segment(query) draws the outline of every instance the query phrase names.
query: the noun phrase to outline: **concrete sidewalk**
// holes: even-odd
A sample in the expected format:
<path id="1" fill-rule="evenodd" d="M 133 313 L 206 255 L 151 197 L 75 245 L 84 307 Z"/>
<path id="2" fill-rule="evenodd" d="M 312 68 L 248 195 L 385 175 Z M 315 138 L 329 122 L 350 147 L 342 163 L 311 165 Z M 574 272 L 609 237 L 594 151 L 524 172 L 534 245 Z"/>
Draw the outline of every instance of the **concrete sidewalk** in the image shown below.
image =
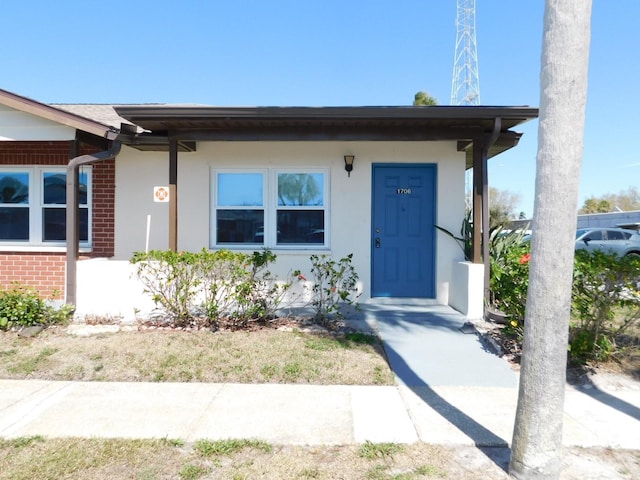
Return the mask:
<path id="1" fill-rule="evenodd" d="M 517 400 L 518 376 L 507 363 L 484 346 L 477 335 L 462 333 L 460 329 L 466 319 L 450 308 L 435 304 L 366 304 L 353 322 L 359 329 L 372 329 L 379 333 L 397 380 L 397 386 L 344 386 L 249 384 L 60 382 L 31 380 L 0 380 L 0 437 L 12 438 L 21 436 L 133 438 L 178 438 L 188 441 L 199 439 L 256 438 L 276 444 L 307 445 L 340 445 L 367 441 L 494 446 L 507 446 L 511 440 Z M 599 446 L 640 450 L 640 383 L 630 381 L 621 387 L 613 382 L 607 385 L 588 385 L 578 388 L 567 386 L 565 407 L 564 442 L 566 446 Z"/>
<path id="2" fill-rule="evenodd" d="M 336 445 L 365 442 L 417 442 L 487 446 L 504 446 L 510 442 L 517 398 L 516 388 L 447 386 L 439 387 L 373 386 L 257 385 L 219 384 L 62 382 L 29 380 L 0 380 L 0 437 L 11 438 L 36 435 L 56 437 L 154 438 L 169 437 L 191 441 L 197 439 L 256 438 L 277 444 L 306 445 Z M 611 392 L 581 390 L 567 387 L 564 445 L 640 449 L 640 389 Z"/>

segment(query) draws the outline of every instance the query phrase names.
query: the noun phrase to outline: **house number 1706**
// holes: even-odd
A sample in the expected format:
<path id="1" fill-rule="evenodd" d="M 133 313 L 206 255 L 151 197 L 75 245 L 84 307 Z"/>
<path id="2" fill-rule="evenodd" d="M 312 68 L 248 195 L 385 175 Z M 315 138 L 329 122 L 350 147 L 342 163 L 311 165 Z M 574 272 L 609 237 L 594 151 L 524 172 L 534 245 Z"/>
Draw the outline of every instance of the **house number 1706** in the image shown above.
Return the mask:
<path id="1" fill-rule="evenodd" d="M 397 188 L 396 193 L 402 195 L 407 195 L 412 193 L 411 188 Z"/>

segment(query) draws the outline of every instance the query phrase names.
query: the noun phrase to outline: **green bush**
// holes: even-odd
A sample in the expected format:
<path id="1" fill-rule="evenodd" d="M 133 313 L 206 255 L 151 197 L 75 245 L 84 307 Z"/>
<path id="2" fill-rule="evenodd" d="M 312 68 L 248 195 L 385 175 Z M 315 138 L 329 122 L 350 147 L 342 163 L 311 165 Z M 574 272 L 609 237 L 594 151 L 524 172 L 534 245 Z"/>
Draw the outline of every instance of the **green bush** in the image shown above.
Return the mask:
<path id="1" fill-rule="evenodd" d="M 196 253 L 164 251 L 136 252 L 130 261 L 137 265 L 136 274 L 155 303 L 160 317 L 177 326 L 195 325 L 206 326 L 216 325 L 221 322 L 234 327 L 245 326 L 250 320 L 265 319 L 273 315 L 289 285 L 277 283 L 268 270 L 268 266 L 275 261 L 276 255 L 267 250 L 249 255 L 224 249 L 216 251 L 202 250 Z"/>
<path id="2" fill-rule="evenodd" d="M 570 331 L 570 355 L 573 360 L 582 363 L 589 360 L 596 361 L 606 360 L 616 349 L 616 338 L 630 328 L 640 322 L 640 258 L 632 255 L 621 258 L 613 254 L 596 251 L 577 250 L 575 258 L 572 294 L 572 321 Z"/>
<path id="3" fill-rule="evenodd" d="M 276 260 L 276 255 L 267 249 L 250 255 L 222 249 L 214 252 L 203 250 L 197 265 L 197 274 L 202 278 L 204 298 L 200 308 L 209 318 L 216 319 L 223 317 L 234 327 L 244 327 L 250 320 L 265 319 L 273 317 L 290 285 L 278 283 L 267 267 Z"/>
<path id="4" fill-rule="evenodd" d="M 573 362 L 604 361 L 617 351 L 616 338 L 640 322 L 640 258 L 632 255 L 621 258 L 613 254 L 597 251 L 578 250 L 575 254 L 574 271 L 572 290 L 572 318 L 569 335 L 570 358 Z M 530 252 L 529 243 L 522 241 L 522 234 L 518 232 L 503 233 L 498 230 L 492 234 L 490 246 L 490 282 L 491 306 L 509 315 L 504 334 L 522 337 L 528 285 Z"/>
<path id="5" fill-rule="evenodd" d="M 314 320 L 322 324 L 326 324 L 333 318 L 340 318 L 343 314 L 343 308 L 352 306 L 358 298 L 357 286 L 358 276 L 352 264 L 353 253 L 335 261 L 326 255 L 314 255 L 310 256 L 312 283 L 311 287 L 312 294 L 311 305 L 314 311 Z M 308 280 L 299 270 L 293 273 L 299 280 Z"/>
<path id="6" fill-rule="evenodd" d="M 27 327 L 39 325 L 46 326 L 65 322 L 73 310 L 72 306 L 66 305 L 56 308 L 48 304 L 45 300 L 41 298 L 36 290 L 30 287 L 18 284 L 14 284 L 11 288 L 0 290 L 0 330 L 8 330 L 15 327 Z"/>
<path id="7" fill-rule="evenodd" d="M 509 316 L 508 330 L 521 331 L 525 316 L 526 301 L 528 286 L 530 251 L 530 242 L 523 242 L 524 232 L 519 230 L 505 233 L 498 229 L 492 233 L 490 240 L 490 289 L 492 306 Z"/>
<path id="8" fill-rule="evenodd" d="M 463 219 L 460 231 L 460 236 L 457 236 L 448 230 L 435 224 L 435 228 L 446 234 L 457 242 L 463 253 L 466 261 L 471 261 L 473 245 L 473 228 L 472 209 L 466 209 L 464 219 Z"/>
<path id="9" fill-rule="evenodd" d="M 195 268 L 196 254 L 188 252 L 180 252 L 153 250 L 147 253 L 141 252 L 135 252 L 130 262 L 138 265 L 136 272 L 138 277 L 145 287 L 145 293 L 149 293 L 158 308 L 171 322 L 179 325 L 188 323 L 192 316 L 192 306 L 201 280 L 194 275 Z"/>
<path id="10" fill-rule="evenodd" d="M 244 327 L 251 321 L 268 319 L 273 317 L 288 293 L 291 283 L 278 282 L 271 274 L 268 267 L 276 260 L 276 255 L 268 250 L 248 254 L 226 250 L 211 251 L 204 249 L 198 253 L 164 251 L 136 252 L 130 262 L 136 265 L 136 274 L 157 307 L 156 316 L 175 326 L 212 326 L 220 324 L 236 328 Z M 352 254 L 336 261 L 325 255 L 311 255 L 311 305 L 314 310 L 314 319 L 322 324 L 342 315 L 342 308 L 353 305 L 358 296 L 357 287 L 358 276 L 352 264 Z M 307 280 L 299 270 L 293 273 L 300 280 Z"/>

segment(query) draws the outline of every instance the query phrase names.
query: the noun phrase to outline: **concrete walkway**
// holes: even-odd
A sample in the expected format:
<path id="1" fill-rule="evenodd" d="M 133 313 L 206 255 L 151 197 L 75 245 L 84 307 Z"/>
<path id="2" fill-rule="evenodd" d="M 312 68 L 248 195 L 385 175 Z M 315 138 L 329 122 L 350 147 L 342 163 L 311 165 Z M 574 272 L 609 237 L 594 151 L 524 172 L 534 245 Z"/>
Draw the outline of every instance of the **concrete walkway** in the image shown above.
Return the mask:
<path id="1" fill-rule="evenodd" d="M 358 322 L 379 330 L 398 380 L 397 386 L 334 386 L 266 384 L 256 385 L 222 384 L 61 382 L 29 380 L 0 380 L 0 437 L 11 438 L 30 435 L 123 438 L 180 438 L 186 441 L 198 439 L 257 438 L 277 444 L 308 445 L 335 445 L 359 442 L 416 442 L 487 446 L 506 446 L 511 440 L 517 397 L 517 376 L 503 360 L 485 350 L 475 334 L 462 334 L 457 328 L 465 319 L 446 307 L 406 305 L 370 305 L 365 307 Z M 567 387 L 564 443 L 568 446 L 599 446 L 640 449 L 640 387 L 635 384 L 622 388 L 613 384 L 604 387 L 579 388 Z"/>
<path id="2" fill-rule="evenodd" d="M 467 322 L 463 315 L 447 306 L 422 302 L 417 304 L 405 303 L 375 303 L 362 306 L 362 316 L 368 325 L 376 325 L 385 348 L 388 359 L 399 383 L 409 386 L 427 386 L 502 387 L 517 388 L 518 380 L 516 373 L 512 371 L 507 362 L 487 349 L 477 334 L 471 333 L 463 334 L 462 327 Z"/>

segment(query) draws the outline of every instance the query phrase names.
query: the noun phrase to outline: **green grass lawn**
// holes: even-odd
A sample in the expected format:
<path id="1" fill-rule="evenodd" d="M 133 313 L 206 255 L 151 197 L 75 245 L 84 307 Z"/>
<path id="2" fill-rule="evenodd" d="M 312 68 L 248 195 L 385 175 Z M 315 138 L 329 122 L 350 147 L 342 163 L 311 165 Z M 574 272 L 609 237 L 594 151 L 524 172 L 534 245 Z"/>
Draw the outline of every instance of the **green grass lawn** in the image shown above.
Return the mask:
<path id="1" fill-rule="evenodd" d="M 0 332 L 0 378 L 97 381 L 205 382 L 218 383 L 292 383 L 362 385 L 393 385 L 394 378 L 386 360 L 381 342 L 377 337 L 358 333 L 349 333 L 341 335 L 303 333 L 297 330 L 285 331 L 269 328 L 252 331 L 206 331 L 146 330 L 114 333 L 83 337 L 68 335 L 63 327 L 53 327 L 32 338 L 19 337 L 15 332 Z"/>

